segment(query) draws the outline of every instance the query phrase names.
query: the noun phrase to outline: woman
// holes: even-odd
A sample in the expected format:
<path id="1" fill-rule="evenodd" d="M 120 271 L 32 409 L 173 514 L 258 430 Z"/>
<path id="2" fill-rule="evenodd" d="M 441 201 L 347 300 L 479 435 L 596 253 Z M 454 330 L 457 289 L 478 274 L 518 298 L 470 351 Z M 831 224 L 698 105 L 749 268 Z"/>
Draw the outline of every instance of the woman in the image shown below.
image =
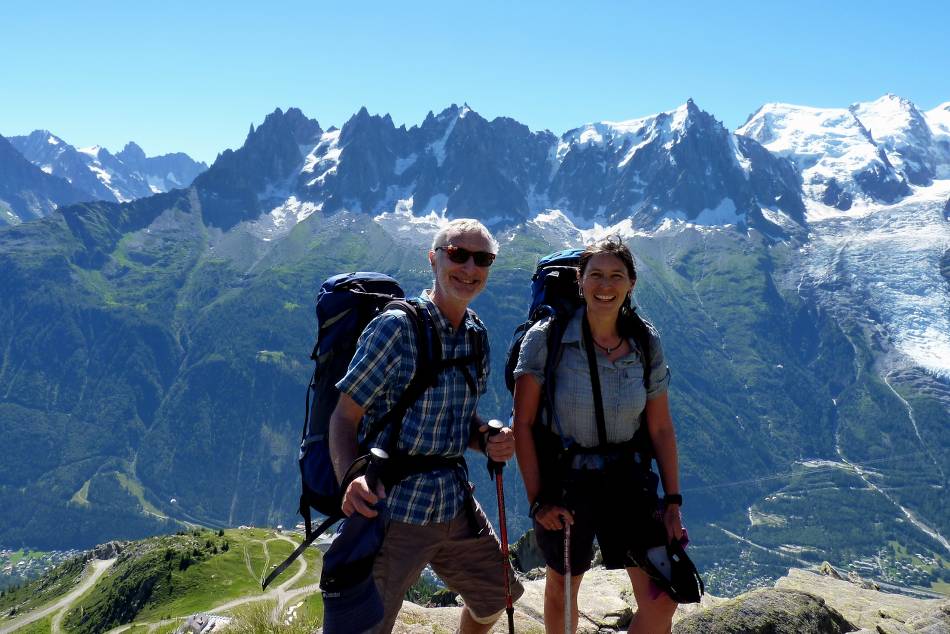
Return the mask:
<path id="1" fill-rule="evenodd" d="M 580 258 L 578 281 L 584 304 L 572 317 L 562 337 L 560 357 L 554 376 L 557 386 L 552 400 L 560 433 L 579 447 L 562 470 L 566 497 L 542 495 L 543 485 L 539 463 L 547 457 L 535 441 L 534 427 L 542 395 L 550 319 L 541 320 L 526 333 L 514 374 L 514 429 L 518 461 L 532 509 L 536 537 L 547 562 L 544 613 L 546 633 L 564 633 L 564 524 L 571 524 L 570 557 L 572 579 L 571 596 L 571 632 L 577 628 L 577 593 L 584 573 L 591 565 L 595 535 L 607 568 L 627 570 L 639 610 L 627 630 L 632 633 L 669 632 L 676 604 L 667 594 L 651 589 L 651 580 L 628 556 L 634 540 L 643 535 L 656 504 L 655 492 L 642 493 L 631 456 L 633 440 L 643 412 L 666 495 L 663 516 L 667 540 L 682 538 L 676 441 L 667 396 L 669 377 L 657 333 L 651 329 L 649 378 L 645 386 L 643 365 L 625 313 L 636 282 L 635 264 L 630 250 L 617 239 L 609 239 L 588 247 Z M 589 363 L 593 363 L 600 387 L 603 428 L 599 428 Z M 596 355 L 589 359 L 585 340 L 592 342 Z"/>

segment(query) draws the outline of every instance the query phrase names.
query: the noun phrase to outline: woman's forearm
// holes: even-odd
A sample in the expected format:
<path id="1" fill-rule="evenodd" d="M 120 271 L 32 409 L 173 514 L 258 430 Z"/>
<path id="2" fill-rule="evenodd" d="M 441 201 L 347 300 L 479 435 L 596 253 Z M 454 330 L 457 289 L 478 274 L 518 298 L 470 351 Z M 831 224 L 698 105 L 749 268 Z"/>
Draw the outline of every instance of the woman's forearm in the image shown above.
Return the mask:
<path id="1" fill-rule="evenodd" d="M 648 401 L 646 407 L 648 427 L 663 486 L 664 492 L 680 494 L 679 482 L 677 446 L 675 432 L 670 412 L 667 394 L 664 393 Z"/>
<path id="2" fill-rule="evenodd" d="M 655 436 L 651 434 L 654 446 L 655 456 L 659 469 L 664 492 L 680 494 L 678 475 L 678 457 L 675 433 L 671 427 L 667 430 L 663 430 Z"/>
<path id="3" fill-rule="evenodd" d="M 529 502 L 533 503 L 537 498 L 541 490 L 541 481 L 535 442 L 534 443 L 533 431 L 541 394 L 541 386 L 535 377 L 527 374 L 518 378 L 514 391 L 514 414 L 512 423 L 516 446 L 516 456 Z"/>

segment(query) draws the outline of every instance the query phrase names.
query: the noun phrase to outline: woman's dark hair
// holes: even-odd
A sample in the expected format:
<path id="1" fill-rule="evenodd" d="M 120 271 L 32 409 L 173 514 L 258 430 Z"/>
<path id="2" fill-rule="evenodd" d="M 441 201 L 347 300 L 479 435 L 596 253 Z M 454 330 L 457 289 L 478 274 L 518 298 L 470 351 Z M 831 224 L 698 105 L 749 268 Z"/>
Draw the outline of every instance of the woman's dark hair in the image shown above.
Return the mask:
<path id="1" fill-rule="evenodd" d="M 613 235 L 587 246 L 579 259 L 579 274 L 583 275 L 592 257 L 599 254 L 606 254 L 615 256 L 623 262 L 631 280 L 635 282 L 637 278 L 635 261 L 631 251 L 622 241 L 619 236 Z M 618 317 L 618 330 L 621 335 L 628 338 L 636 336 L 633 317 L 634 310 L 629 294 L 621 307 Z"/>
<path id="2" fill-rule="evenodd" d="M 587 246 L 579 259 L 579 270 L 582 277 L 592 257 L 599 254 L 605 254 L 612 255 L 620 259 L 624 264 L 627 270 L 630 279 L 635 281 L 637 277 L 634 257 L 628 247 L 624 244 L 619 236 L 613 235 Z"/>

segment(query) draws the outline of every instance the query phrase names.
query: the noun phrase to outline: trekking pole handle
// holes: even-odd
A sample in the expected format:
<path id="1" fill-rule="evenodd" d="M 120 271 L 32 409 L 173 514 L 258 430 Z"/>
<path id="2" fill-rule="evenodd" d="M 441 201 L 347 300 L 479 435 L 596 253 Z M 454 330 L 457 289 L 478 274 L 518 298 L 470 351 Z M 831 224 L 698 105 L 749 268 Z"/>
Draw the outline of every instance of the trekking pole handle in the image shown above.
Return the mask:
<path id="1" fill-rule="evenodd" d="M 367 485 L 371 492 L 375 492 L 379 479 L 381 473 L 389 456 L 387 452 L 380 448 L 371 448 L 370 457 L 365 476 Z"/>
<path id="2" fill-rule="evenodd" d="M 493 419 L 487 422 L 488 429 L 487 434 L 489 438 L 490 438 L 500 433 L 504 427 L 504 424 L 501 420 Z M 488 461 L 488 467 L 491 474 L 500 473 L 505 464 L 504 462 L 499 462 L 492 460 L 489 456 Z M 485 448 L 486 457 L 488 457 L 487 443 Z"/>

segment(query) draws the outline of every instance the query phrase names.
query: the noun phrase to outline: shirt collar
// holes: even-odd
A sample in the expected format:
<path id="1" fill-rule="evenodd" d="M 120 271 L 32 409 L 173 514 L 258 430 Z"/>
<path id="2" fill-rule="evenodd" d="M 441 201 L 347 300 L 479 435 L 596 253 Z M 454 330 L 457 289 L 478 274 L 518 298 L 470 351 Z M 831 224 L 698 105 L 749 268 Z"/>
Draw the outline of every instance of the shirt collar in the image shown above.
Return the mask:
<path id="1" fill-rule="evenodd" d="M 561 339 L 562 343 L 579 343 L 582 338 L 582 321 L 585 308 L 586 307 L 582 306 L 575 311 L 575 312 L 568 323 Z"/>
<path id="2" fill-rule="evenodd" d="M 583 349 L 582 340 L 582 327 L 584 312 L 587 306 L 580 306 L 573 315 L 567 325 L 564 333 L 561 339 L 562 343 L 574 343 Z M 641 354 L 635 342 L 634 338 L 630 337 L 629 340 L 636 359 L 639 359 Z"/>
<path id="3" fill-rule="evenodd" d="M 455 330 L 439 308 L 435 305 L 430 296 L 431 290 L 428 289 L 421 292 L 419 298 L 429 312 L 434 322 L 442 332 L 453 334 L 457 334 Z M 476 327 L 471 311 L 467 309 L 457 333 L 465 332 Z"/>

